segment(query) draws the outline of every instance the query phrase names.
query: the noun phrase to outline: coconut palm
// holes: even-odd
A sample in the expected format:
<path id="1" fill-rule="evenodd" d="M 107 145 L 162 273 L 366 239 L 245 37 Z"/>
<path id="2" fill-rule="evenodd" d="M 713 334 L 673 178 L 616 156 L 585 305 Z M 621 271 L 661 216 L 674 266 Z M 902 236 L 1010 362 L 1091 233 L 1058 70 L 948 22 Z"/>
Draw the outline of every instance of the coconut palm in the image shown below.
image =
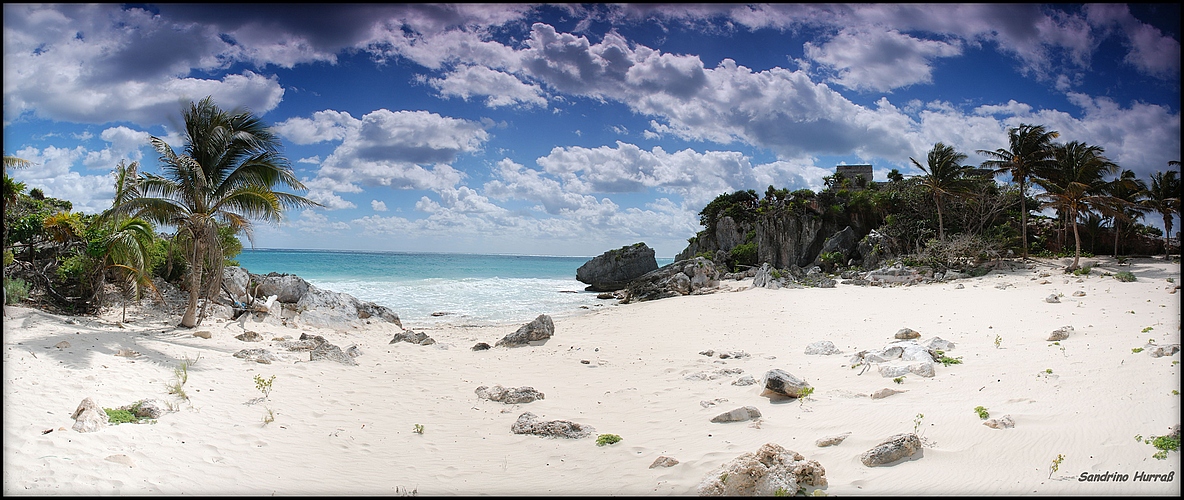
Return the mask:
<path id="1" fill-rule="evenodd" d="M 973 186 L 974 180 L 966 176 L 971 167 L 960 164 L 968 158 L 965 154 L 958 152 L 952 147 L 939 142 L 929 151 L 927 158 L 928 168 L 910 157 L 910 161 L 925 174 L 921 178 L 922 185 L 933 194 L 938 216 L 939 228 L 939 240 L 944 240 L 943 199 L 948 196 L 959 196 L 969 192 Z"/>
<path id="2" fill-rule="evenodd" d="M 987 150 L 976 150 L 977 153 L 989 158 L 980 164 L 985 168 L 992 168 L 997 173 L 1010 173 L 1014 182 L 1018 183 L 1020 190 L 1021 216 L 1021 234 L 1023 245 L 1023 258 L 1028 257 L 1026 189 L 1027 180 L 1034 170 L 1047 166 L 1053 162 L 1052 141 L 1060 135 L 1055 131 L 1047 131 L 1043 125 L 1022 124 L 1008 130 L 1009 147 L 1005 149 L 1001 148 L 993 151 Z"/>
<path id="3" fill-rule="evenodd" d="M 220 287 L 223 263 L 223 250 L 218 234 L 221 226 L 245 233 L 253 242 L 252 219 L 273 222 L 280 221 L 284 209 L 320 205 L 301 196 L 276 190 L 277 186 L 304 189 L 280 151 L 281 143 L 264 122 L 248 110 L 223 111 L 208 97 L 197 103 L 191 103 L 183 113 L 186 145 L 180 155 L 161 138 L 151 137 L 150 142 L 158 152 L 164 175 L 144 174 L 134 176 L 134 184 L 112 210 L 112 214 L 126 214 L 176 228 L 175 240 L 184 246 L 188 267 L 188 304 L 181 321 L 182 327 L 196 327 L 205 316 L 197 317 L 199 298 L 209 299 Z"/>
<path id="4" fill-rule="evenodd" d="M 1164 234 L 1165 244 L 1165 259 L 1170 258 L 1169 245 L 1174 216 L 1180 212 L 1180 194 L 1181 186 L 1177 171 L 1170 170 L 1165 172 L 1157 172 L 1151 175 L 1151 181 L 1145 202 L 1146 207 L 1161 214 L 1163 218 L 1165 230 Z M 1180 162 L 1169 162 L 1169 166 L 1173 163 L 1178 166 Z"/>
<path id="5" fill-rule="evenodd" d="M 1118 172 L 1119 167 L 1103 155 L 1104 151 L 1102 147 L 1074 141 L 1067 144 L 1054 146 L 1054 164 L 1045 166 L 1032 172 L 1033 181 L 1046 191 L 1038 196 L 1044 201 L 1046 206 L 1054 207 L 1064 212 L 1072 226 L 1075 239 L 1075 258 L 1066 271 L 1078 270 L 1081 250 L 1081 239 L 1077 220 L 1087 211 L 1103 205 L 1106 201 L 1106 190 L 1108 183 L 1104 178 Z"/>
<path id="6" fill-rule="evenodd" d="M 1119 242 L 1123 224 L 1132 224 L 1150 210 L 1141 204 L 1146 195 L 1148 185 L 1142 180 L 1137 178 L 1134 172 L 1130 170 L 1123 170 L 1118 177 L 1111 181 L 1105 189 L 1107 197 L 1098 207 L 1100 212 L 1111 219 L 1114 236 L 1113 252 L 1116 258 L 1119 254 Z"/>

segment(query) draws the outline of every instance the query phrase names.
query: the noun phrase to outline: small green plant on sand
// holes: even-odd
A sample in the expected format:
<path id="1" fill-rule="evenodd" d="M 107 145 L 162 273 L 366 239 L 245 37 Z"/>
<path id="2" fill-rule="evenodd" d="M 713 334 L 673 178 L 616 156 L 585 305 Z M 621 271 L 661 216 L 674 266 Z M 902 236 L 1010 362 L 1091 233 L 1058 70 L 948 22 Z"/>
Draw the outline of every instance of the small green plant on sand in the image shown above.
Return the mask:
<path id="1" fill-rule="evenodd" d="M 1077 269 L 1072 272 L 1075 276 L 1082 276 L 1089 275 L 1092 269 L 1089 267 L 1084 267 Z"/>
<path id="2" fill-rule="evenodd" d="M 1132 353 L 1139 353 L 1143 351 L 1143 348 L 1139 347 L 1140 348 L 1132 348 Z"/>
<path id="3" fill-rule="evenodd" d="M 793 496 L 793 494 L 783 487 L 778 487 L 774 492 L 773 496 L 778 497 L 784 497 Z"/>
<path id="4" fill-rule="evenodd" d="M 1137 280 L 1134 274 L 1128 271 L 1119 271 L 1121 272 L 1115 273 L 1114 278 L 1121 282 L 1133 282 Z"/>
<path id="5" fill-rule="evenodd" d="M 255 386 L 263 395 L 265 400 L 268 399 L 269 395 L 272 390 L 272 386 L 276 376 L 274 375 L 267 379 L 263 379 L 260 375 L 256 374 L 254 377 Z"/>
<path id="6" fill-rule="evenodd" d="M 1153 330 L 1153 327 L 1149 326 L 1142 329 L 1142 333 L 1146 333 Z"/>
<path id="7" fill-rule="evenodd" d="M 188 379 L 188 368 L 197 364 L 201 357 L 199 353 L 196 359 L 190 360 L 186 355 L 178 367 L 174 369 L 174 382 L 168 386 L 168 390 L 169 394 L 173 394 L 184 400 L 190 399 L 183 388 Z"/>
<path id="8" fill-rule="evenodd" d="M 924 415 L 919 413 L 915 416 L 914 421 L 914 434 L 918 434 L 919 430 L 921 426 Z"/>
<path id="9" fill-rule="evenodd" d="M 902 384 L 903 382 L 905 377 L 904 376 L 900 376 L 893 379 L 893 381 L 897 384 Z"/>
<path id="10" fill-rule="evenodd" d="M 951 358 L 947 356 L 941 355 L 938 361 L 940 362 L 945 366 L 949 366 L 953 364 L 962 364 L 962 357 L 960 356 L 956 358 Z"/>
<path id="11" fill-rule="evenodd" d="M 985 420 L 989 417 L 988 409 L 982 406 L 978 406 L 974 408 L 975 413 L 976 412 L 980 419 Z"/>
<path id="12" fill-rule="evenodd" d="M 1172 395 L 1176 395 L 1177 396 L 1179 395 L 1179 391 L 1173 389 L 1171 392 Z"/>
<path id="13" fill-rule="evenodd" d="M 416 423 L 418 424 L 414 424 L 414 432 L 421 435 L 424 433 L 424 426 L 420 424 Z"/>
<path id="14" fill-rule="evenodd" d="M 1052 462 L 1050 466 L 1050 470 L 1049 477 L 1051 479 L 1052 474 L 1058 471 L 1061 464 L 1065 458 L 1063 454 L 1058 454 L 1056 458 L 1052 460 Z"/>
<path id="15" fill-rule="evenodd" d="M 263 425 L 265 426 L 275 421 L 275 414 L 273 410 L 269 408 L 266 408 L 266 412 L 263 417 Z"/>
<path id="16" fill-rule="evenodd" d="M 1141 440 L 1143 443 L 1153 445 L 1158 451 L 1152 455 L 1154 459 L 1162 460 L 1166 459 L 1168 451 L 1179 451 L 1179 437 L 1159 436 L 1152 436 L 1151 439 L 1141 439 L 1142 435 L 1136 435 L 1136 440 Z"/>
<path id="17" fill-rule="evenodd" d="M 621 441 L 622 439 L 619 435 L 613 434 L 600 434 L 597 438 L 596 442 L 597 446 L 602 446 L 614 444 Z M 723 478 L 721 476 L 721 481 L 726 481 L 726 473 Z"/>
<path id="18" fill-rule="evenodd" d="M 1000 348 L 1002 339 L 1000 335 L 996 335 L 994 342 L 994 344 L 997 349 Z"/>
<path id="19" fill-rule="evenodd" d="M 141 419 L 135 415 L 133 411 L 125 409 L 118 409 L 104 408 L 104 412 L 107 414 L 109 423 L 113 424 L 132 423 L 138 423 Z"/>

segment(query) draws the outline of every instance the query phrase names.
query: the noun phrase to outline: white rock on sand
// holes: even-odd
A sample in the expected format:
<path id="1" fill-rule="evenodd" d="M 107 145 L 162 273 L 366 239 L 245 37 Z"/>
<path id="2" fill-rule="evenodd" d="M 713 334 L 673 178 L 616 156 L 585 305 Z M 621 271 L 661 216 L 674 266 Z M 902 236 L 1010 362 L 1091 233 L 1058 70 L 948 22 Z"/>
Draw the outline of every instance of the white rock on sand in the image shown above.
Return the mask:
<path id="1" fill-rule="evenodd" d="M 1104 257 L 1078 287 L 1088 294 L 1046 304 L 1049 289 L 1030 279 L 1042 272 L 1060 273 L 1054 262 L 961 280 L 963 290 L 944 283 L 886 288 L 839 285 L 832 289 L 750 289 L 748 281 L 722 282 L 738 292 L 672 298 L 554 316 L 555 335 L 543 345 L 471 352 L 474 342 L 497 340 L 533 318 L 495 326 L 404 325 L 432 336 L 441 345 L 388 344 L 398 327 L 377 325 L 341 331 L 207 320 L 199 329 L 213 333 L 208 340 L 173 326 L 179 317 L 131 307 L 123 329 L 115 326 L 120 311 L 78 321 L 23 307 L 5 307 L 3 361 L 3 480 L 4 494 L 63 495 L 269 495 L 396 494 L 404 490 L 426 495 L 692 495 L 708 473 L 767 442 L 802 452 L 825 467 L 830 495 L 1179 495 L 1180 453 L 1153 460 L 1155 449 L 1132 438 L 1165 434 L 1180 421 L 1180 353 L 1157 358 L 1131 351 L 1153 337 L 1158 345 L 1180 344 L 1180 302 L 1167 278 L 1180 282 L 1180 265 L 1140 258 L 1119 269 Z M 866 396 L 886 386 L 877 370 L 850 369 L 844 356 L 803 356 L 808 344 L 825 339 L 854 352 L 877 349 L 904 326 L 954 342 L 962 364 L 937 366 L 932 379 L 908 374 L 890 399 Z M 247 345 L 284 353 L 271 338 L 318 334 L 337 346 L 358 345 L 357 367 L 301 356 L 264 365 L 231 356 Z M 83 434 L 70 429 L 72 411 L 87 397 L 111 409 L 149 398 L 177 405 L 151 425 L 119 424 Z M 735 376 L 690 381 L 685 375 L 734 368 L 758 375 L 780 368 L 810 382 L 816 391 L 804 400 L 779 401 L 760 396 L 763 385 L 732 386 Z M 568 419 L 623 438 L 616 444 L 597 446 L 594 438 L 560 439 L 514 434 L 509 429 L 527 408 L 544 420 Z M 918 413 L 924 458 L 875 467 L 862 466 L 858 456 L 888 436 L 913 432 Z M 547 397 L 518 407 L 477 397 L 473 388 L 494 383 L 509 387 L 532 386 Z M 1177 473 L 1171 482 L 1081 482 L 1080 473 Z M 748 405 L 760 409 L 760 425 L 711 423 L 719 412 Z M 187 402 L 179 401 L 167 389 L 181 360 L 198 358 L 188 369 Z M 1020 423 L 1004 431 L 986 428 L 973 410 L 977 405 Z M 699 355 L 705 345 L 750 352 L 750 357 L 722 360 Z M 1045 340 L 1051 330 L 1073 324 L 1074 334 L 1056 346 Z M 818 437 L 851 432 L 841 446 L 815 447 Z M 254 376 L 276 376 L 267 399 L 256 387 Z M 1125 284 L 1101 273 L 1131 270 L 1140 280 Z M 249 328 L 266 340 L 248 344 L 234 338 Z M 678 457 L 676 467 L 649 467 L 661 456 Z M 1048 467 L 1059 454 L 1065 457 L 1051 480 Z M 116 355 L 121 349 L 140 352 L 134 359 Z M 726 399 L 725 407 L 698 404 Z M 593 371 L 579 360 L 595 360 Z"/>

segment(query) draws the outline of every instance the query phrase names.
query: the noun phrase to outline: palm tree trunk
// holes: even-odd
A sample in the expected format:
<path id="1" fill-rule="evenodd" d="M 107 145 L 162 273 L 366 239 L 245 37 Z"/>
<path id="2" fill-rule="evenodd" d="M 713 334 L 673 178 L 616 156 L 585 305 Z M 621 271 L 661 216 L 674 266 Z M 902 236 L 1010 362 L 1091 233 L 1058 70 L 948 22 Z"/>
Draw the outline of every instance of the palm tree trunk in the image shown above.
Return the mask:
<path id="1" fill-rule="evenodd" d="M 1119 242 L 1120 226 L 1119 220 L 1115 219 L 1114 224 L 1115 237 L 1114 242 L 1114 257 L 1117 258 L 1119 254 L 1118 246 Z"/>
<path id="2" fill-rule="evenodd" d="M 936 206 L 939 219 L 939 240 L 944 242 L 944 226 L 942 209 L 940 197 L 935 197 Z"/>
<path id="3" fill-rule="evenodd" d="M 1172 218 L 1171 212 L 1163 214 L 1165 230 L 1165 260 L 1170 260 L 1170 251 L 1169 247 L 1171 230 Z"/>
<path id="4" fill-rule="evenodd" d="M 1027 225 L 1026 220 L 1027 218 L 1025 184 L 1023 179 L 1019 180 L 1021 203 L 1021 220 L 1022 248 L 1023 259 L 1028 260 Z"/>
<path id="5" fill-rule="evenodd" d="M 201 278 L 203 271 L 203 260 L 200 241 L 194 241 L 194 248 L 195 256 L 192 263 L 189 280 L 190 285 L 188 301 L 186 310 L 181 321 L 181 327 L 192 328 L 197 327 L 197 319 L 196 314 L 201 285 Z"/>
<path id="6" fill-rule="evenodd" d="M 1075 255 L 1071 270 L 1075 270 L 1078 269 L 1081 250 L 1081 240 L 1078 228 L 1077 219 L 1076 214 L 1072 214 L 1072 225 L 1075 238 Z"/>

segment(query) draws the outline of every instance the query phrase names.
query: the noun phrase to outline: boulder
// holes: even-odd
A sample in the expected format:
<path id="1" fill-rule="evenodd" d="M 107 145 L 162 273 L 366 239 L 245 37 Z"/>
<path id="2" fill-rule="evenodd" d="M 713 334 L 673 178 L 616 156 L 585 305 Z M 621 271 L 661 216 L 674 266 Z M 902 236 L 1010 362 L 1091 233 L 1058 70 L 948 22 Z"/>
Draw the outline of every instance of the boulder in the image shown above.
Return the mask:
<path id="1" fill-rule="evenodd" d="M 251 281 L 258 284 L 253 292 L 255 297 L 269 297 L 264 303 L 255 302 L 250 308 L 254 320 L 290 326 L 304 326 L 339 330 L 348 327 L 357 328 L 373 319 L 393 323 L 402 328 L 401 322 L 397 315 L 388 308 L 371 302 L 361 301 L 350 295 L 321 289 L 294 275 L 270 273 L 266 275 L 249 274 Z"/>
<path id="2" fill-rule="evenodd" d="M 202 330 L 204 331 L 198 331 L 191 334 L 195 337 L 203 338 L 206 339 L 210 339 L 212 336 L 211 332 Z"/>
<path id="3" fill-rule="evenodd" d="M 702 257 L 696 257 L 691 259 L 674 262 L 650 272 L 630 282 L 625 289 L 625 297 L 622 303 L 638 302 L 685 295 L 711 293 L 718 288 L 719 272 L 712 261 Z"/>
<path id="4" fill-rule="evenodd" d="M 671 467 L 678 464 L 679 462 L 678 460 L 672 457 L 663 456 L 659 456 L 649 467 L 651 469 L 658 467 Z"/>
<path id="5" fill-rule="evenodd" d="M 842 442 L 851 435 L 851 432 L 847 432 L 836 435 L 828 436 L 818 439 L 815 443 L 817 447 L 826 447 L 840 444 Z"/>
<path id="6" fill-rule="evenodd" d="M 545 395 L 532 387 L 526 386 L 515 388 L 505 388 L 499 385 L 493 387 L 483 386 L 478 387 L 475 391 L 476 395 L 480 398 L 507 404 L 520 404 L 529 403 L 538 400 L 545 399 Z"/>
<path id="7" fill-rule="evenodd" d="M 399 332 L 395 334 L 389 344 L 394 344 L 400 342 L 406 342 L 423 346 L 435 344 L 436 341 L 424 333 L 409 330 L 404 332 Z"/>
<path id="8" fill-rule="evenodd" d="M 926 346 L 931 350 L 937 350 L 946 351 L 951 350 L 955 348 L 955 344 L 953 342 L 947 341 L 938 337 L 934 337 Z"/>
<path id="9" fill-rule="evenodd" d="M 722 423 L 746 421 L 759 418 L 761 417 L 761 412 L 755 406 L 746 406 L 741 408 L 737 408 L 712 418 L 711 422 L 716 423 Z"/>
<path id="10" fill-rule="evenodd" d="M 491 349 L 491 346 L 487 343 L 483 342 L 479 342 L 472 347 L 471 350 L 476 351 L 480 351 L 487 350 Z"/>
<path id="11" fill-rule="evenodd" d="M 889 464 L 901 459 L 912 456 L 922 449 L 921 439 L 913 433 L 902 433 L 890 437 L 871 449 L 863 453 L 860 457 L 861 462 L 866 466 L 870 467 Z"/>
<path id="12" fill-rule="evenodd" d="M 1013 428 L 1016 424 L 1009 414 L 997 419 L 993 418 L 983 422 L 983 425 L 996 429 Z"/>
<path id="13" fill-rule="evenodd" d="M 1058 295 L 1054 293 L 1055 294 L 1051 294 L 1045 298 L 1045 302 L 1050 303 L 1060 303 L 1060 300 Z"/>
<path id="14" fill-rule="evenodd" d="M 1064 326 L 1050 333 L 1046 340 L 1049 341 L 1058 341 L 1067 339 L 1074 331 L 1073 326 Z"/>
<path id="15" fill-rule="evenodd" d="M 885 249 L 887 242 L 887 238 L 876 230 L 872 230 L 858 243 L 857 250 L 861 259 L 861 267 L 868 269 L 873 269 L 890 256 Z"/>
<path id="16" fill-rule="evenodd" d="M 529 345 L 530 342 L 545 340 L 551 338 L 554 332 L 554 325 L 552 319 L 545 314 L 541 314 L 529 323 L 525 324 L 513 333 L 507 335 L 495 343 L 495 346 L 518 347 Z"/>
<path id="17" fill-rule="evenodd" d="M 760 288 L 777 289 L 785 287 L 790 283 L 787 274 L 773 268 L 768 262 L 760 264 L 762 265 L 756 270 L 751 288 Z"/>
<path id="18" fill-rule="evenodd" d="M 264 297 L 275 295 L 279 303 L 296 303 L 307 293 L 311 285 L 306 281 L 298 276 L 289 274 L 282 274 L 273 272 L 263 276 L 253 275 L 257 284 L 256 295 Z"/>
<path id="19" fill-rule="evenodd" d="M 820 341 L 809 344 L 804 351 L 806 355 L 826 355 L 841 354 L 841 351 L 836 348 L 832 342 L 828 341 Z"/>
<path id="20" fill-rule="evenodd" d="M 334 361 L 349 366 L 355 366 L 358 364 L 354 358 L 342 350 L 339 346 L 327 342 L 323 342 L 310 351 L 310 361 L 325 360 Z"/>
<path id="21" fill-rule="evenodd" d="M 248 289 L 250 282 L 250 275 L 246 269 L 236 266 L 225 266 L 223 269 L 223 277 L 222 284 L 232 301 L 237 302 L 244 305 L 249 304 L 253 301 L 253 291 Z"/>
<path id="22" fill-rule="evenodd" d="M 793 398 L 798 398 L 802 396 L 802 391 L 811 386 L 805 381 L 783 370 L 777 369 L 773 369 L 768 372 L 765 377 L 765 389 L 763 395 L 771 394 L 785 396 Z"/>
<path id="23" fill-rule="evenodd" d="M 894 337 L 894 339 L 909 340 L 920 338 L 921 334 L 909 328 L 903 328 L 897 331 Z"/>
<path id="24" fill-rule="evenodd" d="M 72 427 L 75 431 L 82 433 L 93 432 L 98 431 L 107 426 L 109 418 L 103 409 L 91 398 L 87 396 L 70 416 L 76 421 Z"/>
<path id="25" fill-rule="evenodd" d="M 586 262 L 577 269 L 576 276 L 577 280 L 589 285 L 585 290 L 600 292 L 609 292 L 623 289 L 630 281 L 658 268 L 655 257 L 655 251 L 642 242 L 608 251 Z"/>
<path id="26" fill-rule="evenodd" d="M 698 496 L 759 496 L 792 495 L 804 488 L 822 488 L 828 485 L 824 469 L 816 460 L 806 460 L 802 455 L 773 443 L 767 443 L 759 448 L 756 453 L 745 453 L 708 473 L 697 488 Z"/>
<path id="27" fill-rule="evenodd" d="M 589 436 L 596 432 L 593 427 L 586 425 L 564 420 L 540 421 L 536 415 L 530 412 L 524 412 L 511 427 L 511 431 L 515 434 L 530 434 L 548 437 L 559 437 L 571 439 L 577 439 Z"/>

